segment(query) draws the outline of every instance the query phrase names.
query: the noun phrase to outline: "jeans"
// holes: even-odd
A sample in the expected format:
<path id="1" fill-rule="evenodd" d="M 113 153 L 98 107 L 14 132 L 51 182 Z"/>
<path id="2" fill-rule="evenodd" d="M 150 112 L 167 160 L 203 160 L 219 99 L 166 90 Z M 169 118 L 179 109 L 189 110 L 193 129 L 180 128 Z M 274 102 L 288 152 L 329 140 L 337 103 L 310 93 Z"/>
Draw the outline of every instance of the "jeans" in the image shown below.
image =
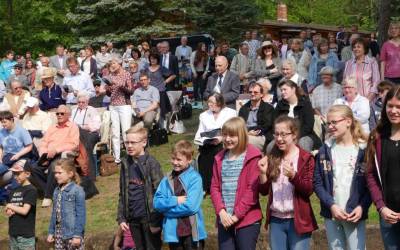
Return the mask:
<path id="1" fill-rule="evenodd" d="M 131 126 L 132 114 L 132 110 L 130 105 L 115 106 L 110 105 L 109 107 L 111 115 L 111 121 L 112 139 L 112 143 L 114 154 L 115 160 L 116 162 L 120 162 L 120 157 L 121 143 L 120 139 L 121 135 L 121 127 L 122 129 L 122 136 L 125 141 L 126 137 L 125 131 L 126 132 Z"/>
<path id="2" fill-rule="evenodd" d="M 380 227 L 382 240 L 384 244 L 385 250 L 396 250 L 400 249 L 400 236 L 399 238 L 400 232 L 400 221 L 395 224 L 390 224 L 384 221 L 383 218 L 380 218 Z"/>
<path id="3" fill-rule="evenodd" d="M 310 249 L 311 233 L 307 233 L 300 235 L 295 232 L 294 219 L 283 219 L 271 216 L 270 223 L 270 232 L 269 236 L 270 248 L 273 250 L 303 250 Z"/>
<path id="4" fill-rule="evenodd" d="M 365 238 L 366 229 L 365 224 L 365 220 L 362 220 L 357 223 L 354 223 L 345 221 L 341 221 L 329 219 L 325 219 L 325 225 L 327 237 L 328 241 L 329 249 L 334 250 L 342 250 L 346 249 L 351 250 L 364 250 L 366 245 Z"/>
<path id="5" fill-rule="evenodd" d="M 260 230 L 260 223 L 255 223 L 251 225 L 235 230 L 234 228 L 230 228 L 227 230 L 221 225 L 223 224 L 218 223 L 218 240 L 219 250 L 255 250 Z"/>

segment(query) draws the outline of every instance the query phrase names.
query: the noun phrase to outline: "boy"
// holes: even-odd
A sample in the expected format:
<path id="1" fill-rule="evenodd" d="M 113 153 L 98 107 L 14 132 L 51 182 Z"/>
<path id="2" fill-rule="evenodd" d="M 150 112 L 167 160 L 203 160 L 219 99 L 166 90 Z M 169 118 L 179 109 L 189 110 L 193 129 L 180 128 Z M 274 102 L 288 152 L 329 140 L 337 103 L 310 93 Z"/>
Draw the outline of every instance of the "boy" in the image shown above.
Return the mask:
<path id="1" fill-rule="evenodd" d="M 381 115 L 381 111 L 383 106 L 384 100 L 387 93 L 394 85 L 389 81 L 382 81 L 377 85 L 378 95 L 372 103 L 371 102 L 370 109 L 370 114 L 369 123 L 370 131 L 372 131 L 377 125 Z"/>
<path id="2" fill-rule="evenodd" d="M 20 186 L 15 189 L 11 192 L 9 203 L 5 206 L 5 211 L 9 219 L 10 250 L 35 250 L 35 227 L 36 209 L 37 191 L 34 186 L 30 183 L 28 179 L 31 173 L 31 166 L 24 160 L 18 160 L 9 170 L 13 171 L 14 177 Z"/>
<path id="3" fill-rule="evenodd" d="M 202 178 L 198 172 L 194 170 L 190 163 L 192 162 L 194 151 L 191 143 L 185 140 L 181 140 L 174 145 L 171 156 L 171 162 L 173 169 L 161 182 L 156 192 L 154 199 L 154 205 L 155 209 L 163 213 L 164 217 L 163 226 L 163 233 L 164 241 L 168 243 L 171 250 L 181 250 L 204 249 L 204 240 L 207 236 L 205 229 L 201 207 L 203 196 Z"/>
<path id="4" fill-rule="evenodd" d="M 125 144 L 127 156 L 122 159 L 120 178 L 120 189 L 117 221 L 123 231 L 130 229 L 132 233 L 137 250 L 156 250 L 161 249 L 161 227 L 162 215 L 153 209 L 153 196 L 163 176 L 162 170 L 160 165 L 156 159 L 148 154 L 145 149 L 147 143 L 148 133 L 146 128 L 140 128 L 132 127 L 126 131 L 126 139 Z"/>

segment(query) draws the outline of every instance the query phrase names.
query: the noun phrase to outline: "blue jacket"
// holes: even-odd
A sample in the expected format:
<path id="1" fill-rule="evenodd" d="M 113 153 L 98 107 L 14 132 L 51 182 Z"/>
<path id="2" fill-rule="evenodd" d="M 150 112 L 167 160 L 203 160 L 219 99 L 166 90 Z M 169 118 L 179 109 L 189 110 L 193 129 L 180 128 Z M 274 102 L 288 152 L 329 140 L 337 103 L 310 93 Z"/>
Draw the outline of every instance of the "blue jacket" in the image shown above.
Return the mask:
<path id="1" fill-rule="evenodd" d="M 328 219 L 332 218 L 330 207 L 334 204 L 333 189 L 333 178 L 331 144 L 326 142 L 320 149 L 316 159 L 313 181 L 314 191 L 320 200 L 321 210 L 320 215 Z M 347 213 L 351 213 L 358 205 L 361 205 L 363 211 L 361 219 L 367 219 L 369 206 L 371 205 L 371 199 L 366 180 L 366 168 L 364 162 L 365 149 L 360 147 L 358 154 L 351 186 L 350 196 L 345 209 Z"/>
<path id="2" fill-rule="evenodd" d="M 319 77 L 318 76 L 320 70 L 322 69 L 318 67 L 318 61 L 320 60 L 318 51 L 313 56 L 309 67 L 308 76 L 308 85 L 313 88 L 314 88 L 322 83 L 318 81 Z M 341 70 L 341 65 L 337 56 L 334 52 L 329 52 L 326 62 L 325 66 L 330 66 L 337 71 L 335 72 L 337 73 Z"/>
<path id="3" fill-rule="evenodd" d="M 65 188 L 62 192 L 61 205 L 61 233 L 63 239 L 70 239 L 74 237 L 78 237 L 83 238 L 86 219 L 85 197 L 85 193 L 82 187 L 78 185 L 74 182 L 70 182 Z M 53 208 L 49 228 L 49 235 L 54 235 L 56 226 L 56 217 L 57 197 L 60 191 L 60 187 L 57 187 L 54 192 L 53 197 Z"/>
<path id="4" fill-rule="evenodd" d="M 190 221 L 192 228 L 192 233 L 193 241 L 197 242 L 198 241 L 207 238 L 201 207 L 201 205 L 203 198 L 203 194 L 202 179 L 198 172 L 193 169 L 190 165 L 189 168 L 178 177 L 183 187 L 186 192 L 187 198 L 186 202 L 178 205 L 177 198 L 174 193 L 174 186 L 171 173 L 164 177 L 160 183 L 154 197 L 154 203 L 153 201 L 154 208 L 164 215 L 163 224 L 163 237 L 165 242 L 179 242 L 179 239 L 177 235 L 177 218 L 189 216 Z"/>

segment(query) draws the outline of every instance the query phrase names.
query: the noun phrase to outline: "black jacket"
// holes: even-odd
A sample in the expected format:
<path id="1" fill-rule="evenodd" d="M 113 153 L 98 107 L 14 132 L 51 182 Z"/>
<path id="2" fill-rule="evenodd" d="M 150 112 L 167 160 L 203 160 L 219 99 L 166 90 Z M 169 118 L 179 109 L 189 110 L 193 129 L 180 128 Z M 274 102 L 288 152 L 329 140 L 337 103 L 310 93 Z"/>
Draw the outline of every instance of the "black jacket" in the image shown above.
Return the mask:
<path id="1" fill-rule="evenodd" d="M 162 218 L 162 214 L 153 209 L 153 196 L 157 189 L 160 182 L 164 176 L 163 175 L 160 164 L 155 158 L 151 156 L 146 152 L 146 158 L 143 164 L 139 164 L 140 171 L 144 179 L 144 187 L 146 203 L 147 221 L 151 226 L 157 227 L 161 227 Z M 120 188 L 118 210 L 117 218 L 118 224 L 130 221 L 128 209 L 128 192 L 129 174 L 128 168 L 132 165 L 133 161 L 132 157 L 127 156 L 122 159 L 121 163 L 120 176 Z"/>
<path id="2" fill-rule="evenodd" d="M 176 90 L 180 89 L 179 78 L 179 69 L 178 58 L 174 55 L 171 53 L 169 53 L 169 61 L 168 68 L 171 73 L 176 76 L 176 77 L 172 83 L 166 85 L 167 91 Z M 164 55 L 162 53 L 160 56 L 160 65 L 163 66 L 162 64 Z"/>
<path id="3" fill-rule="evenodd" d="M 269 104 L 265 102 L 261 101 L 257 114 L 257 130 L 261 130 L 261 134 L 265 136 L 266 142 L 266 144 L 273 140 L 273 132 L 274 112 L 274 108 Z M 241 117 L 246 121 L 247 121 L 251 108 L 251 101 L 249 101 L 241 107 L 239 111 L 239 117 Z"/>

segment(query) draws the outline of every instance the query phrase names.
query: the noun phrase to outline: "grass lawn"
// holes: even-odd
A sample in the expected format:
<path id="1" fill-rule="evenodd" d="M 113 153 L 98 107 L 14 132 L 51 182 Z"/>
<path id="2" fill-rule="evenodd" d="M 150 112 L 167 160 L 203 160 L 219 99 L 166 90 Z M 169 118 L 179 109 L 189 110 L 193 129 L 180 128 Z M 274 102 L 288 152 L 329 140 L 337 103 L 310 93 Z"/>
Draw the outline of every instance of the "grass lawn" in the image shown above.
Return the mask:
<path id="1" fill-rule="evenodd" d="M 119 174 L 107 177 L 99 177 L 96 184 L 100 192 L 100 194 L 87 201 L 87 216 L 86 231 L 89 236 L 100 232 L 111 232 L 117 227 L 116 218 L 117 204 L 119 188 Z M 169 143 L 165 145 L 150 148 L 150 153 L 158 159 L 165 173 L 169 172 L 171 168 L 169 162 L 169 155 L 173 144 L 182 139 L 193 141 L 195 131 L 197 128 L 197 122 L 199 111 L 193 113 L 192 120 L 185 120 L 185 125 L 188 131 L 182 135 L 175 135 L 169 136 Z M 41 201 L 38 202 L 36 225 L 36 236 L 43 236 L 47 234 L 47 229 L 49 222 L 51 211 L 50 207 L 45 209 L 40 207 Z M 207 231 L 214 231 L 215 215 L 214 211 L 209 195 L 203 202 L 203 210 Z M 2 215 L 0 215 L 0 240 L 8 238 L 8 220 L 2 210 Z M 317 221 L 321 225 L 323 222 L 322 218 L 318 215 L 319 211 L 319 202 L 314 194 L 312 200 L 313 209 L 317 217 Z M 378 215 L 374 206 L 370 207 L 370 215 L 368 223 L 373 224 L 378 224 Z M 264 196 L 261 200 L 264 213 L 267 200 Z"/>

